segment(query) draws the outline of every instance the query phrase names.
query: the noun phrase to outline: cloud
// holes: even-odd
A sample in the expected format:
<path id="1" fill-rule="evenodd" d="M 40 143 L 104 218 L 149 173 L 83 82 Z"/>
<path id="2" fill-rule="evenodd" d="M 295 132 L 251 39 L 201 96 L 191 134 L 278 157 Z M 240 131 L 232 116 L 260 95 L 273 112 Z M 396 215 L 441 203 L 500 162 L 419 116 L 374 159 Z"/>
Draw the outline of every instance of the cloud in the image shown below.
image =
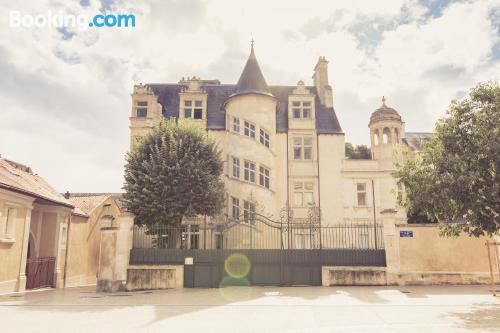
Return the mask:
<path id="1" fill-rule="evenodd" d="M 479 81 L 498 78 L 500 71 L 500 5 L 498 0 L 470 1 L 427 1 L 405 0 L 369 1 L 353 0 L 326 1 L 313 4 L 288 1 L 255 1 L 243 8 L 238 1 L 156 0 L 139 2 L 131 0 L 84 1 L 43 0 L 0 4 L 0 11 L 18 10 L 24 13 L 45 13 L 49 10 L 90 16 L 103 11 L 136 14 L 137 22 L 135 29 L 90 29 L 86 30 L 49 28 L 29 29 L 8 27 L 8 15 L 0 15 L 0 24 L 8 28 L 0 30 L 0 71 L 5 79 L 0 82 L 0 134 L 0 153 L 4 156 L 28 164 L 61 191 L 119 191 L 122 185 L 124 156 L 129 144 L 130 93 L 135 82 L 177 82 L 181 77 L 194 75 L 230 83 L 236 82 L 248 55 L 250 38 L 256 39 L 256 53 L 268 83 L 292 85 L 301 79 L 311 84 L 312 70 L 319 55 L 325 55 L 330 61 L 329 74 L 334 90 L 334 105 L 348 141 L 368 144 L 367 124 L 371 112 L 379 106 L 382 94 L 401 113 L 408 131 L 431 131 L 436 119 L 443 116 L 451 99 L 460 97 Z"/>

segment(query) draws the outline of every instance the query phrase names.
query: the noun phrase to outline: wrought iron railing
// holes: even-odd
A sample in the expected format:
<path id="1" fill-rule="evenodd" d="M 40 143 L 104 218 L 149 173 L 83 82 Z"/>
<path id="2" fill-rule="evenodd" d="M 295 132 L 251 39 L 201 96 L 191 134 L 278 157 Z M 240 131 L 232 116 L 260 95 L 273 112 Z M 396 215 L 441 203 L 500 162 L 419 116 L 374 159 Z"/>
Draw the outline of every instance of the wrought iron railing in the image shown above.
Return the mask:
<path id="1" fill-rule="evenodd" d="M 382 225 L 370 223 L 362 224 L 338 224 L 322 226 L 316 223 L 309 223 L 302 221 L 278 222 L 256 216 L 249 219 L 233 220 L 228 219 L 221 222 L 198 221 L 192 224 L 144 226 L 134 226 L 133 233 L 133 248 L 140 248 L 201 249 L 380 249 L 384 249 Z"/>

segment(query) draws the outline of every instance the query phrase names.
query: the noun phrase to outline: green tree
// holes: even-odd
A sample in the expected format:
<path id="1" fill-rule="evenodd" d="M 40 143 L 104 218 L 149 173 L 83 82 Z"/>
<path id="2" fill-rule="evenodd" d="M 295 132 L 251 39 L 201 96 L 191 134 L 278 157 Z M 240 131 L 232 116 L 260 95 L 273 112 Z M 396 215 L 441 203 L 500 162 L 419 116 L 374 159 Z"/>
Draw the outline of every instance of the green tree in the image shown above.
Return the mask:
<path id="1" fill-rule="evenodd" d="M 181 222 L 183 216 L 198 214 L 212 216 L 220 212 L 224 202 L 224 186 L 220 177 L 223 169 L 223 163 L 215 142 L 206 132 L 196 125 L 187 123 L 179 124 L 174 120 L 163 120 L 157 124 L 151 132 L 142 139 L 138 146 L 127 155 L 125 170 L 124 200 L 126 208 L 135 214 L 137 224 L 155 225 L 160 224 L 177 224 Z"/>
<path id="2" fill-rule="evenodd" d="M 345 149 L 346 157 L 350 159 L 371 159 L 371 154 L 370 150 L 366 145 L 362 145 L 354 146 L 351 143 L 347 142 L 345 144 Z"/>
<path id="3" fill-rule="evenodd" d="M 452 101 L 446 116 L 437 123 L 434 137 L 423 145 L 423 149 L 414 159 L 399 167 L 395 175 L 405 187 L 406 195 L 401 202 L 410 214 L 425 214 L 428 220 L 442 223 L 441 230 L 444 235 L 456 235 L 462 231 L 475 236 L 498 233 L 500 229 L 500 180 L 498 172 L 500 164 L 500 87 L 496 81 L 480 84 L 471 90 L 469 96 L 459 101 Z M 465 221 L 463 223 L 446 223 L 451 221 Z"/>

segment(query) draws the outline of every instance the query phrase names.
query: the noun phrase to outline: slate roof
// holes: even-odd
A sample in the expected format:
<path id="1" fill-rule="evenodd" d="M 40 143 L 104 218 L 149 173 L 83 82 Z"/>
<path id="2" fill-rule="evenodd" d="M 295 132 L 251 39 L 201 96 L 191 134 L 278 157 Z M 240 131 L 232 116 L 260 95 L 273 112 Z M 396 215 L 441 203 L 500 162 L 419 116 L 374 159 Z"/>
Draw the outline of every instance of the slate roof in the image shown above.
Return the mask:
<path id="1" fill-rule="evenodd" d="M 35 202 L 42 204 L 48 204 L 64 206 L 70 208 L 74 208 L 73 204 L 66 199 L 41 177 L 33 172 L 30 167 L 6 159 L 0 158 L 0 187 L 9 190 L 35 198 Z"/>
<path id="2" fill-rule="evenodd" d="M 226 129 L 224 103 L 236 91 L 237 85 L 204 83 L 201 88 L 208 94 L 207 101 L 207 128 L 211 130 L 222 130 Z M 163 116 L 169 117 L 179 117 L 179 93 L 183 89 L 188 89 L 187 85 L 181 84 L 148 84 L 157 96 L 159 102 L 163 108 Z M 315 86 L 308 86 L 307 88 L 315 95 L 316 117 L 316 127 L 318 134 L 339 134 L 343 132 L 336 115 L 334 108 L 328 108 L 321 104 Z M 276 116 L 277 132 L 288 132 L 288 96 L 297 86 L 267 86 L 270 92 L 278 101 Z"/>
<path id="3" fill-rule="evenodd" d="M 235 92 L 231 95 L 233 96 L 245 94 L 260 94 L 270 96 L 272 96 L 261 70 L 257 60 L 255 56 L 254 49 L 252 43 L 251 51 L 250 55 L 245 66 L 235 87 Z"/>
<path id="4" fill-rule="evenodd" d="M 248 60 L 236 85 L 228 84 L 220 84 L 219 80 L 202 81 L 201 89 L 207 93 L 207 129 L 214 130 L 225 130 L 226 126 L 225 121 L 226 120 L 224 106 L 225 102 L 231 97 L 243 94 L 260 94 L 277 98 L 276 123 L 276 129 L 278 133 L 288 131 L 288 95 L 292 94 L 293 90 L 297 88 L 296 86 L 268 86 L 266 82 L 254 53 L 253 42 Z M 165 117 L 170 118 L 179 118 L 179 93 L 184 90 L 188 90 L 187 84 L 180 83 L 178 84 L 147 84 L 154 92 L 158 97 L 158 101 L 162 106 L 162 112 Z M 309 86 L 308 88 L 315 96 L 315 103 L 316 129 L 318 134 L 341 134 L 343 133 L 335 112 L 334 108 L 328 108 L 321 104 L 316 88 Z"/>
<path id="5" fill-rule="evenodd" d="M 422 149 L 422 144 L 426 141 L 427 141 L 433 137 L 433 133 L 419 132 L 407 132 L 406 131 L 405 136 L 402 140 L 406 145 L 410 146 L 413 150 L 417 151 L 421 151 Z"/>

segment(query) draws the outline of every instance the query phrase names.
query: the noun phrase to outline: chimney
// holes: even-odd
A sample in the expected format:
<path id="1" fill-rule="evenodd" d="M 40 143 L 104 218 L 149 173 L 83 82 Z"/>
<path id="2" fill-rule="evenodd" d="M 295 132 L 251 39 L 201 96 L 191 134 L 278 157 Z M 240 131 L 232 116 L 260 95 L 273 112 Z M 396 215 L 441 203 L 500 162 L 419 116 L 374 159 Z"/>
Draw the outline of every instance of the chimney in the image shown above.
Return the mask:
<path id="1" fill-rule="evenodd" d="M 320 56 L 316 65 L 314 69 L 314 73 L 312 77 L 314 82 L 314 86 L 316 87 L 320 100 L 323 105 L 327 107 L 333 107 L 333 95 L 332 88 L 329 84 L 328 79 L 328 62 L 324 56 Z"/>

